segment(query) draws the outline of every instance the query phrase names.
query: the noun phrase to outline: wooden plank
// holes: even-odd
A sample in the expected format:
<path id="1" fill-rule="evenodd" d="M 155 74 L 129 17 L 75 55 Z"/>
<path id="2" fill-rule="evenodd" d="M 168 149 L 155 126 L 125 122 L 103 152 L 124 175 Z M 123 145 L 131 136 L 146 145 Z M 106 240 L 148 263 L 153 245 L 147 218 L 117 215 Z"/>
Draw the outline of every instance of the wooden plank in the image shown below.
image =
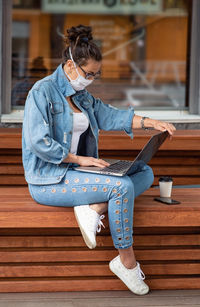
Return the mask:
<path id="1" fill-rule="evenodd" d="M 66 227 L 78 227 L 74 217 L 74 213 L 71 211 L 72 212 L 67 212 L 67 214 L 63 214 L 63 212 L 37 212 L 22 212 L 17 211 L 15 212 L 4 212 L 4 213 L 0 215 L 0 228 L 18 228 L 22 227 L 29 228 L 40 228 L 53 227 L 57 228 Z M 69 208 L 65 208 L 63 209 L 67 209 Z"/>
<path id="2" fill-rule="evenodd" d="M 188 176 L 189 173 L 190 175 L 191 176 L 199 176 L 198 180 L 200 181 L 200 166 L 196 165 L 192 166 L 191 165 L 187 166 L 182 166 L 180 167 L 168 165 L 160 166 L 155 166 L 154 164 L 153 169 L 154 173 L 158 176 L 162 176 L 164 173 L 167 177 L 168 175 L 175 176 L 184 176 L 182 175 Z M 1 172 L 1 168 L 0 170 Z"/>
<path id="3" fill-rule="evenodd" d="M 116 291 L 121 290 L 127 290 L 127 288 L 119 279 L 115 278 L 92 278 L 72 280 L 70 279 L 53 279 L 48 278 L 48 280 L 37 279 L 19 280 L 9 280 L 0 281 L 0 288 L 2 293 L 11 292 L 54 292 L 77 291 L 98 291 L 102 290 L 105 291 L 112 290 Z M 200 289 L 199 277 L 187 277 L 189 278 L 182 277 L 179 278 L 162 278 L 150 279 L 146 280 L 147 284 L 149 285 L 152 290 L 155 289 Z"/>
<path id="4" fill-rule="evenodd" d="M 169 156 L 169 151 L 168 154 L 165 158 L 165 156 L 158 156 L 158 155 L 150 161 L 149 165 L 152 166 L 159 166 L 161 167 L 172 166 L 172 165 L 177 167 L 177 165 L 181 166 L 192 165 L 190 166 L 200 165 L 200 158 L 198 157 L 194 157 L 192 156 L 192 152 L 190 152 L 190 156 L 185 157 L 181 157 L 173 156 L 171 152 Z M 130 159 L 131 161 L 131 158 Z"/>
<path id="5" fill-rule="evenodd" d="M 29 264 L 25 266 L 23 264 L 17 265 L 11 265 L 7 266 L 5 265 L 1 266 L 0 274 L 0 278 L 13 278 L 45 277 L 77 277 L 100 276 L 111 276 L 115 275 L 109 269 L 108 263 L 104 264 L 93 264 L 92 262 L 85 264 L 81 263 L 77 264 L 59 264 L 55 263 L 50 265 L 41 265 Z M 153 275 L 157 277 L 160 275 L 166 276 L 171 275 L 200 275 L 200 263 L 175 263 L 177 264 L 172 263 L 168 264 L 164 263 L 162 264 L 142 264 L 141 266 L 146 276 Z"/>
<path id="6" fill-rule="evenodd" d="M 9 185 L 13 186 L 20 185 L 26 185 L 27 187 L 27 183 L 24 177 L 24 175 L 0 175 L 0 185 Z"/>
<path id="7" fill-rule="evenodd" d="M 152 130 L 145 132 L 137 128 L 134 132 L 134 138 L 132 141 L 124 132 L 116 131 L 105 131 L 101 132 L 99 142 L 99 150 L 117 150 L 121 149 L 126 150 L 137 149 L 141 149 L 150 137 L 155 134 L 159 132 Z M 172 140 L 168 140 L 161 146 L 160 150 L 195 150 L 200 150 L 200 144 L 199 140 L 200 136 L 200 130 L 177 130 Z M 0 128 L 0 136 L 1 140 L 0 144 L 0 148 L 8 148 L 21 149 L 21 128 Z"/>
<path id="8" fill-rule="evenodd" d="M 7 164 L 0 164 L 0 175 L 13 175 L 11 174 L 18 175 L 24 175 L 24 170 L 22 165 L 18 165 L 14 164 L 11 165 Z"/>
<path id="9" fill-rule="evenodd" d="M 55 228 L 70 227 L 78 227 L 74 217 L 73 211 L 68 211 L 66 215 L 62 213 L 69 208 L 63 208 L 59 207 L 60 211 L 56 210 L 52 212 L 47 211 L 47 212 L 42 211 L 34 212 L 30 210 L 26 212 L 22 211 L 20 213 L 18 210 L 10 212 L 4 212 L 0 214 L 0 228 L 24 228 L 44 228 L 51 227 Z M 134 226 L 137 227 L 179 227 L 186 226 L 184 227 L 197 226 L 197 228 L 200 224 L 200 212 L 197 210 L 191 210 L 191 212 L 188 211 L 177 214 L 178 210 L 176 211 L 170 212 L 170 208 L 168 206 L 169 210 L 168 212 L 163 210 L 163 214 L 159 211 L 154 210 L 142 211 L 138 211 L 134 218 Z"/>
<path id="10" fill-rule="evenodd" d="M 173 176 L 173 174 L 170 175 L 173 177 L 173 181 L 174 185 L 195 185 L 200 184 L 200 180 L 199 175 L 197 178 L 196 176 L 194 177 L 185 176 L 181 177 L 183 176 L 177 177 Z M 156 176 L 153 185 L 158 185 L 159 176 Z M 161 174 L 164 175 L 165 175 L 165 173 Z"/>
<path id="11" fill-rule="evenodd" d="M 117 255 L 117 250 L 109 250 L 98 248 L 94 250 L 88 250 L 86 247 L 81 250 L 52 250 L 54 251 L 45 250 L 39 251 L 31 249 L 26 251 L 17 250 L 19 251 L 7 251 L 0 250 L 0 257 L 1 263 L 6 263 L 11 262 L 15 263 L 40 262 L 74 262 L 109 261 Z M 189 248 L 183 249 L 158 249 L 153 250 L 145 249 L 139 250 L 135 249 L 136 258 L 140 261 L 155 261 L 174 260 L 179 261 L 183 260 L 192 261 L 200 259 L 200 249 L 193 249 Z"/>
<path id="12" fill-rule="evenodd" d="M 77 236 L 78 235 L 70 236 L 72 235 L 64 236 L 54 236 L 56 235 L 48 236 L 35 236 L 31 235 L 27 236 L 5 236 L 1 235 L 0 244 L 0 248 L 36 248 L 43 247 L 41 248 L 70 247 L 85 247 L 85 244 L 83 240 L 81 235 Z M 195 234 L 191 235 L 183 234 L 179 235 L 175 234 L 173 235 L 134 235 L 134 248 L 141 247 L 149 247 L 149 249 L 152 247 L 168 247 L 189 246 L 190 248 L 193 246 L 195 247 L 200 246 L 200 234 Z M 111 236 L 97 235 L 97 247 L 113 247 L 113 244 Z"/>
<path id="13" fill-rule="evenodd" d="M 119 150 L 117 149 L 129 150 L 134 149 L 134 150 L 142 148 L 150 137 L 159 132 L 153 131 L 149 131 L 145 133 L 139 129 L 134 131 L 134 139 L 132 140 L 127 136 L 122 133 L 116 132 L 118 133 L 112 132 L 101 132 L 99 142 L 99 148 L 102 150 Z M 199 150 L 200 148 L 197 144 L 200 134 L 200 132 L 196 130 L 177 130 L 173 136 L 172 140 L 167 139 L 163 145 L 161 146 L 159 150 Z"/>
<path id="14" fill-rule="evenodd" d="M 200 196 L 200 188 L 173 188 L 172 191 L 172 195 L 175 196 L 185 195 L 185 197 L 192 196 Z M 151 188 L 149 189 L 142 194 L 144 195 L 153 195 L 160 189 L 156 188 Z"/>
<path id="15" fill-rule="evenodd" d="M 12 194 L 16 195 L 30 195 L 27 187 L 20 187 L 16 186 L 10 187 L 9 185 L 7 186 L 0 186 L 0 195 L 8 195 Z M 11 192 L 12 190 L 12 193 Z"/>
<path id="16" fill-rule="evenodd" d="M 0 154 L 0 164 L 9 164 L 7 165 L 14 164 L 22 164 L 22 158 L 21 154 L 19 155 L 4 155 Z"/>
<path id="17" fill-rule="evenodd" d="M 149 213 L 144 215 L 144 212 L 138 212 L 135 216 L 134 226 L 139 227 L 139 225 L 143 227 L 157 227 L 161 226 L 165 227 L 169 226 L 172 227 L 179 226 L 177 227 L 185 226 L 189 227 L 190 226 L 198 226 L 200 222 L 200 213 L 196 212 L 196 215 L 192 212 L 177 214 L 174 212 L 169 212 L 163 215 L 159 212 L 147 212 Z M 154 221 L 153 223 L 151 222 Z"/>
<path id="18" fill-rule="evenodd" d="M 12 148 L 1 148 L 0 153 L 0 155 L 4 155 L 9 156 L 7 155 L 16 156 L 22 156 L 22 148 L 18 149 Z M 1 127 L 0 129 L 1 130 Z M 0 133 L 1 135 L 1 132 Z"/>
<path id="19" fill-rule="evenodd" d="M 160 158 L 161 164 L 163 160 L 167 160 L 169 161 L 174 158 L 180 159 L 181 160 L 185 160 L 186 165 L 187 164 L 187 160 L 191 157 L 191 158 L 198 159 L 199 157 L 199 151 L 189 150 L 191 151 L 181 150 L 180 151 L 174 150 L 162 150 L 158 151 L 152 159 L 151 161 L 155 160 L 156 162 L 157 158 Z M 140 151 L 139 149 L 137 150 L 121 150 L 120 148 L 117 150 L 108 150 L 110 151 L 103 150 L 99 150 L 100 155 L 106 157 L 104 156 L 111 157 L 126 157 L 126 159 L 131 160 L 132 158 L 137 156 Z"/>

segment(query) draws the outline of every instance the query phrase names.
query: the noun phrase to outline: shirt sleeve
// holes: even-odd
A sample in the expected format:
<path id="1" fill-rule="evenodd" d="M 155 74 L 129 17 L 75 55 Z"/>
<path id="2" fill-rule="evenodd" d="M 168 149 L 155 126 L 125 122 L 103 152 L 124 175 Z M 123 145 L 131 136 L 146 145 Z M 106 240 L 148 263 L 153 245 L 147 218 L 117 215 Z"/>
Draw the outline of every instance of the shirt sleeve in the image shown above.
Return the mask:
<path id="1" fill-rule="evenodd" d="M 24 114 L 23 128 L 26 145 L 29 150 L 42 160 L 56 164 L 60 164 L 67 156 L 70 150 L 64 147 L 60 143 L 53 139 L 50 132 L 50 124 L 48 103 L 46 97 L 42 91 L 34 89 L 29 92 L 26 102 Z"/>
<path id="2" fill-rule="evenodd" d="M 128 110 L 121 110 L 112 106 L 108 104 L 104 104 L 100 99 L 97 99 L 93 98 L 94 104 L 93 103 L 94 108 L 94 112 L 98 125 L 99 129 L 105 130 L 110 131 L 108 130 L 124 131 L 133 139 L 132 123 L 134 115 L 134 110 L 131 106 Z"/>

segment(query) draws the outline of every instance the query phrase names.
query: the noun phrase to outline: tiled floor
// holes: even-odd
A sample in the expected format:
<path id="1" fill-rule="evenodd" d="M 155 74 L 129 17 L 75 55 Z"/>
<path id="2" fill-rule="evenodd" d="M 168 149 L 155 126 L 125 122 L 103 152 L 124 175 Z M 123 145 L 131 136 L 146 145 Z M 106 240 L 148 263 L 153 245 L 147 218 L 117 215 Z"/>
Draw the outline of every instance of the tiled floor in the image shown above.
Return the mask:
<path id="1" fill-rule="evenodd" d="M 49 293 L 0 293 L 0 307 L 131 307 L 140 306 L 166 307 L 187 306 L 189 307 L 200 306 L 200 290 L 155 290 L 144 296 L 137 296 L 128 291 L 81 292 L 71 292 Z"/>

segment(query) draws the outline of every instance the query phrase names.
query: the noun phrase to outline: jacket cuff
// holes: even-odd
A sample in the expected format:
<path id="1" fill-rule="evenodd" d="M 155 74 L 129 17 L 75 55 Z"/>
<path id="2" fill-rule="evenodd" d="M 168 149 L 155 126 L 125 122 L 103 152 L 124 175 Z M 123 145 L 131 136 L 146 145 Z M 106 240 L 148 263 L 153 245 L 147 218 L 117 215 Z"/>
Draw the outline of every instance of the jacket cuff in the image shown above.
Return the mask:
<path id="1" fill-rule="evenodd" d="M 125 117 L 125 123 L 124 130 L 131 138 L 132 140 L 133 138 L 133 136 L 132 123 L 134 115 L 135 115 L 134 110 L 131 106 L 127 112 L 128 112 L 126 119 Z"/>
<path id="2" fill-rule="evenodd" d="M 64 159 L 68 156 L 69 152 L 69 150 L 65 148 L 63 148 L 63 154 L 60 162 L 59 163 L 59 164 L 63 162 Z"/>

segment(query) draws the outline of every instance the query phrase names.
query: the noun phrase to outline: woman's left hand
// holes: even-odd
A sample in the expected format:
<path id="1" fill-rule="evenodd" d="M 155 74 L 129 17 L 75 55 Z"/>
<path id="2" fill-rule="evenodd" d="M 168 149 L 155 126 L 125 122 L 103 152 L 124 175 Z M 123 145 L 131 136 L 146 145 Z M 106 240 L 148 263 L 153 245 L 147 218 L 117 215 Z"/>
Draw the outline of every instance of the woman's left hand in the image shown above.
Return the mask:
<path id="1" fill-rule="evenodd" d="M 170 123 L 153 119 L 149 118 L 150 117 L 145 117 L 143 121 L 143 128 L 153 128 L 157 130 L 162 131 L 162 132 L 167 130 L 171 137 L 174 133 L 174 132 L 176 129 L 174 125 Z M 142 128 L 141 123 L 142 117 L 137 115 L 134 115 L 132 123 L 132 129 Z"/>
<path id="2" fill-rule="evenodd" d="M 165 131 L 166 130 L 168 131 L 170 135 L 173 135 L 176 129 L 174 125 L 170 123 L 165 122 L 157 120 L 152 120 L 152 124 L 154 129 L 161 131 Z"/>

